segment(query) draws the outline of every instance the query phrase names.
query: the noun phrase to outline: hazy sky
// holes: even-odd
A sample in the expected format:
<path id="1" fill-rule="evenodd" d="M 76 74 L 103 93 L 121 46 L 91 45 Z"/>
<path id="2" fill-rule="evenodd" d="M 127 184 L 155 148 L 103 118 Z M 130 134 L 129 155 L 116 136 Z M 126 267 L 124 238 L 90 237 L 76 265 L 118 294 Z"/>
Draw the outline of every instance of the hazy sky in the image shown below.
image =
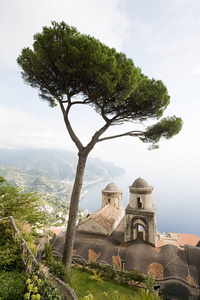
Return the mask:
<path id="1" fill-rule="evenodd" d="M 181 133 L 169 141 L 161 141 L 159 150 L 148 151 L 147 146 L 133 138 L 122 138 L 98 144 L 90 155 L 111 161 L 127 170 L 130 175 L 130 179 L 127 183 L 127 188 L 139 175 L 147 180 L 154 188 L 154 202 L 157 207 L 157 215 L 167 225 L 166 230 L 173 230 L 200 234 L 200 164 L 199 155 L 200 137 L 199 133 L 200 121 L 200 0 L 76 0 L 70 1 L 66 0 L 0 0 L 1 5 L 0 18 L 0 32 L 1 36 L 0 61 L 0 148 L 50 148 L 77 150 L 68 137 L 59 108 L 52 109 L 44 102 L 39 99 L 37 91 L 24 84 L 20 74 L 21 70 L 15 62 L 23 47 L 32 45 L 34 33 L 41 31 L 43 26 L 49 26 L 52 20 L 63 21 L 76 27 L 82 33 L 89 34 L 97 38 L 102 42 L 123 52 L 134 61 L 135 65 L 141 68 L 142 72 L 147 76 L 162 80 L 167 87 L 171 98 L 171 102 L 165 114 L 180 116 L 185 122 Z M 74 111 L 72 115 L 73 124 L 82 140 L 86 142 L 101 122 L 100 118 L 90 109 Z M 130 123 L 114 130 L 122 132 L 133 127 Z"/>

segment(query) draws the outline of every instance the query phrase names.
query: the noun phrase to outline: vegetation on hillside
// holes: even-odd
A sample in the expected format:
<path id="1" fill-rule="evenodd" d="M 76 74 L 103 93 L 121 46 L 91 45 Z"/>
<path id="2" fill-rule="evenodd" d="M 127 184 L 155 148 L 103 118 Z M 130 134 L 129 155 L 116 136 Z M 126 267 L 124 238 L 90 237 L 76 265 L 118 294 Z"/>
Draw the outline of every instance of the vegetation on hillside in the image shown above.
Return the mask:
<path id="1" fill-rule="evenodd" d="M 38 271 L 34 268 L 37 267 L 34 263 L 35 259 L 33 255 L 37 256 L 37 247 L 42 237 L 41 235 L 36 232 L 36 228 L 44 226 L 44 216 L 38 209 L 39 198 L 32 192 L 27 192 L 22 188 L 13 186 L 6 181 L 3 177 L 0 177 L 0 287 L 0 300 L 18 300 L 26 299 L 37 300 L 44 299 L 61 300 L 61 296 L 55 288 L 52 283 L 48 281 L 45 277 L 42 277 L 41 284 L 37 287 L 33 284 L 26 285 L 26 279 L 31 276 L 26 271 L 36 272 Z"/>
<path id="2" fill-rule="evenodd" d="M 77 159 L 75 153 L 69 151 L 47 150 L 42 149 L 38 150 L 25 150 L 21 151 L 0 149 L 0 176 L 6 178 L 7 182 L 11 184 L 15 187 L 19 186 L 27 191 L 32 191 L 36 192 L 39 199 L 38 206 L 45 218 L 45 224 L 47 227 L 56 226 L 66 228 L 69 211 L 69 203 L 71 195 L 74 176 Z M 122 174 L 124 170 L 108 162 L 104 162 L 97 158 L 90 158 L 86 167 L 85 184 L 101 181 L 117 175 Z M 88 214 L 88 210 L 79 209 L 77 218 L 79 221 L 84 219 Z M 81 192 L 83 196 L 86 192 L 85 190 Z"/>
<path id="3" fill-rule="evenodd" d="M 39 200 L 38 196 L 33 192 L 27 192 L 19 186 L 16 187 L 7 182 L 3 177 L 0 177 L 0 218 L 12 216 L 16 219 L 22 222 L 24 221 L 28 223 L 33 226 L 38 226 L 43 225 L 44 221 L 43 214 L 38 210 Z"/>
<path id="4" fill-rule="evenodd" d="M 34 300 L 61 300 L 61 296 L 58 290 L 50 280 L 46 278 L 42 271 L 39 268 L 39 264 L 33 271 L 33 275 L 29 275 L 24 270 L 24 266 L 20 249 L 20 239 L 15 235 L 9 219 L 0 222 L 0 297 L 1 300 L 6 300 L 10 299 L 15 300 L 29 299 Z M 101 273 L 96 269 L 92 269 L 88 270 L 79 268 L 78 265 L 72 268 L 71 272 L 68 271 L 61 262 L 54 260 L 52 248 L 48 242 L 45 246 L 45 260 L 42 261 L 48 266 L 50 271 L 57 277 L 61 278 L 65 282 L 69 284 L 75 291 L 80 300 L 94 299 L 98 300 L 111 299 L 116 300 L 147 299 L 154 300 L 158 298 L 153 291 L 143 290 L 121 283 L 119 277 L 117 283 L 110 278 L 103 276 L 107 273 Z M 21 227 L 21 232 L 27 239 L 29 246 L 34 239 L 35 247 L 37 244 L 37 239 L 31 232 L 27 232 L 25 227 Z M 144 276 L 141 274 L 139 278 L 137 274 L 137 280 L 141 280 Z"/>
<path id="5" fill-rule="evenodd" d="M 7 220 L 0 221 L 0 288 L 0 300 L 20 300 L 25 299 L 38 300 L 42 299 L 55 300 L 61 300 L 61 296 L 56 287 L 40 272 L 40 279 L 38 279 L 37 272 L 38 268 L 33 271 L 33 275 L 31 275 L 25 271 L 25 266 L 23 260 L 23 253 L 21 252 L 21 248 L 22 244 L 19 236 L 15 234 L 11 223 L 9 219 L 5 219 Z M 38 241 L 35 234 L 28 232 L 23 226 L 21 233 L 25 238 L 35 255 L 37 255 L 36 245 Z M 37 283 L 35 282 L 37 277 Z"/>
<path id="6" fill-rule="evenodd" d="M 26 299 L 37 300 L 43 299 L 50 300 L 61 300 L 61 296 L 58 290 L 49 279 L 47 279 L 41 270 L 39 264 L 35 265 L 31 259 L 27 260 L 27 254 L 23 249 L 21 236 L 25 239 L 28 246 L 34 255 L 37 256 L 37 247 L 43 235 L 38 234 L 34 229 L 44 221 L 37 209 L 37 203 L 38 199 L 34 193 L 30 192 L 26 193 L 22 188 L 14 187 L 1 177 L 0 180 L 0 205 L 1 203 L 0 228 L 0 299 L 5 300 L 11 299 L 14 300 Z M 98 266 L 91 261 L 90 270 L 82 269 L 74 267 L 70 273 L 61 262 L 55 260 L 53 256 L 53 250 L 50 244 L 46 242 L 44 253 L 46 259 L 42 261 L 48 266 L 50 272 L 71 286 L 75 291 L 80 299 L 94 299 L 98 300 L 109 299 L 125 299 L 123 300 L 135 299 L 136 296 L 141 298 L 140 291 L 136 288 L 128 286 L 121 282 L 125 275 L 118 275 L 118 282 L 113 281 L 113 275 L 106 278 L 105 274 L 108 273 L 108 268 L 101 266 L 102 270 L 102 274 L 95 268 Z M 16 225 L 20 231 L 20 235 L 16 233 L 15 228 L 9 217 L 9 213 L 14 216 Z M 133 278 L 143 282 L 144 278 L 142 274 L 135 274 Z M 155 295 L 151 292 L 146 299 L 156 299 Z M 32 270 L 32 275 L 28 274 L 25 270 Z M 31 269 L 25 265 L 25 261 L 30 265 Z"/>
<path id="7" fill-rule="evenodd" d="M 53 185 L 53 180 L 44 177 L 44 181 L 46 182 L 45 186 L 50 185 L 54 191 L 53 195 L 42 190 L 42 186 L 40 184 L 41 192 L 29 191 L 28 190 L 27 186 L 34 186 L 33 184 L 36 180 L 34 176 L 28 176 L 24 171 L 14 170 L 13 168 L 5 167 L 0 165 L 0 174 L 4 173 L 9 180 L 9 175 L 11 176 L 13 184 L 12 184 L 7 180 L 0 176 L 0 217 L 10 216 L 12 215 L 17 218 L 18 218 L 19 211 L 21 215 L 20 218 L 25 217 L 29 214 L 29 218 L 32 217 L 34 222 L 34 215 L 40 216 L 43 220 L 34 223 L 38 224 L 42 221 L 46 227 L 66 227 L 69 211 L 69 203 L 62 199 L 62 197 L 59 197 L 59 190 L 64 193 L 67 189 L 71 192 L 71 185 L 67 185 L 60 183 L 57 179 L 55 185 Z M 78 220 L 83 220 L 89 212 L 80 208 L 79 209 L 78 216 Z M 27 197 L 30 201 L 25 204 L 22 200 L 23 197 Z M 21 195 L 13 200 L 11 200 L 14 196 Z M 23 215 L 23 210 L 25 210 L 27 214 Z M 11 203 L 12 207 L 8 205 Z M 40 189 L 38 187 L 36 190 Z M 19 184 L 15 183 L 19 182 Z"/>

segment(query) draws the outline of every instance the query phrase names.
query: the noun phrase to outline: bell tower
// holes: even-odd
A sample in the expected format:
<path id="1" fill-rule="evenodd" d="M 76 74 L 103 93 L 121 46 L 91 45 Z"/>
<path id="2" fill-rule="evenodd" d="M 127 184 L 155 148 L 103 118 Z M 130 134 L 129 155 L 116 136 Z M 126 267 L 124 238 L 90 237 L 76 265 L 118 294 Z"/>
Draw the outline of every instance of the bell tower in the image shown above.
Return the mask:
<path id="1" fill-rule="evenodd" d="M 108 184 L 102 192 L 102 208 L 109 204 L 115 207 L 120 210 L 121 210 L 123 206 L 122 205 L 122 192 L 116 184 L 112 182 L 113 183 Z"/>
<path id="2" fill-rule="evenodd" d="M 125 242 L 134 240 L 138 239 L 142 239 L 147 242 L 155 246 L 156 246 L 157 225 L 156 222 L 156 210 L 155 205 L 152 204 L 152 195 L 153 187 L 148 184 L 144 179 L 138 177 L 129 188 L 130 190 L 130 202 L 125 211 Z"/>

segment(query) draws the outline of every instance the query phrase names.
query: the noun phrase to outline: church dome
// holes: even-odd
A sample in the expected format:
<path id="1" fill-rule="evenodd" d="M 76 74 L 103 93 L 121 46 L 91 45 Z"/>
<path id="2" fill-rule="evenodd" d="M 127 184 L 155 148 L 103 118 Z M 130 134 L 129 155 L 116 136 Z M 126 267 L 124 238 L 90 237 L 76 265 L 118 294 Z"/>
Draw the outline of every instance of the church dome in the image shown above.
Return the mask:
<path id="1" fill-rule="evenodd" d="M 136 179 L 133 183 L 131 187 L 138 189 L 147 189 L 151 188 L 149 184 L 143 179 L 139 177 L 139 178 Z"/>
<path id="2" fill-rule="evenodd" d="M 103 191 L 104 192 L 122 192 L 116 184 L 112 182 L 113 183 L 109 183 L 105 188 Z"/>

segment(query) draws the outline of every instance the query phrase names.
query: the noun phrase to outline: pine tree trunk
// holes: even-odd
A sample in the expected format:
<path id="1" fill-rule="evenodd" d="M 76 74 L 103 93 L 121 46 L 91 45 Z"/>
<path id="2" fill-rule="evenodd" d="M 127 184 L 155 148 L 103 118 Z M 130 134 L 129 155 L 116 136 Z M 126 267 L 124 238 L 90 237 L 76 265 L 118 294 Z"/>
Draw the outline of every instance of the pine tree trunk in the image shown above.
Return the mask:
<path id="1" fill-rule="evenodd" d="M 66 235 L 64 250 L 63 255 L 63 263 L 67 268 L 69 271 L 71 268 L 71 264 L 73 252 L 73 248 L 76 229 L 77 216 L 78 212 L 79 202 L 83 180 L 84 173 L 87 157 L 87 155 L 83 155 L 79 154 L 79 157 L 77 166 L 76 175 L 73 187 L 71 198 L 68 223 Z"/>

